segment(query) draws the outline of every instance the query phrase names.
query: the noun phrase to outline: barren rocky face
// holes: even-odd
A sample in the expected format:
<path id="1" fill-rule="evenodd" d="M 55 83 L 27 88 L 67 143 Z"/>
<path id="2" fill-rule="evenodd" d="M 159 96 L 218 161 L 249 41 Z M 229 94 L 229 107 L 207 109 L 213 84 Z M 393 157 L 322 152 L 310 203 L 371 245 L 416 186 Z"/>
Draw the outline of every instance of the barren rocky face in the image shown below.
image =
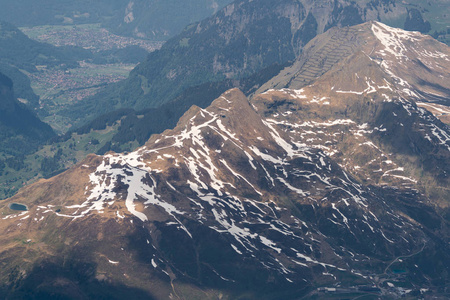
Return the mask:
<path id="1" fill-rule="evenodd" d="M 401 77 L 411 66 L 401 66 L 411 60 L 395 53 L 408 53 L 417 46 L 402 41 L 423 38 L 418 33 L 407 33 L 376 23 L 343 29 L 346 34 L 355 34 L 355 48 L 312 76 L 312 83 L 300 87 L 296 85 L 305 64 L 297 63 L 269 83 L 273 88 L 254 96 L 250 101 L 237 89 L 227 91 L 206 109 L 192 107 L 180 120 L 175 128 L 154 136 L 143 146 L 130 153 L 109 153 L 103 156 L 91 156 L 67 172 L 24 188 L 14 197 L 2 203 L 0 225 L 2 230 L 0 260 L 4 267 L 0 274 L 8 295 L 26 295 L 29 286 L 42 295 L 75 296 L 81 299 L 97 296 L 104 291 L 113 298 L 128 294 L 159 299 L 175 298 L 208 298 L 292 299 L 323 294 L 323 288 L 344 288 L 350 292 L 371 288 L 376 295 L 398 298 L 406 285 L 428 289 L 437 295 L 445 293 L 441 285 L 448 277 L 448 199 L 446 190 L 450 141 L 450 129 L 431 113 L 415 104 L 432 102 L 417 83 L 424 76 L 422 72 L 408 72 L 408 78 Z M 445 76 L 448 48 L 441 52 L 426 50 L 427 64 L 435 67 Z M 308 45 L 310 53 L 321 52 L 313 47 L 328 44 L 332 32 Z M 11 203 L 27 204 L 29 211 L 13 212 L 7 206 Z M 428 81 L 446 87 L 433 71 Z M 390 36 L 388 44 L 382 47 L 381 34 Z M 361 45 L 372 45 L 373 53 L 365 53 Z M 371 54 L 384 56 L 382 62 Z M 399 42 L 399 48 L 389 48 Z"/>

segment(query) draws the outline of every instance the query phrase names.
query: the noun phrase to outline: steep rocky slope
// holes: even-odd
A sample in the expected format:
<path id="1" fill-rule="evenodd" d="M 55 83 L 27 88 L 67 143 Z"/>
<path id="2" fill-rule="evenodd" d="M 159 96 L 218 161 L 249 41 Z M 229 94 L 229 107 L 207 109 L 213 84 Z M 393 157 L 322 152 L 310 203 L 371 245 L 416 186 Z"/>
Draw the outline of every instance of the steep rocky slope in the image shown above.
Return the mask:
<path id="1" fill-rule="evenodd" d="M 261 95 L 257 95 L 254 99 L 279 99 L 274 103 L 281 103 L 281 110 L 287 109 L 292 101 L 287 99 L 311 99 L 304 102 L 308 109 L 302 108 L 302 118 L 292 120 L 292 124 L 312 119 L 319 123 L 328 120 L 331 115 L 353 120 L 345 126 L 358 137 L 363 133 L 377 137 L 374 144 L 356 144 L 358 139 L 345 142 L 338 142 L 332 129 L 331 135 L 319 137 L 319 143 L 328 142 L 326 149 L 332 153 L 341 153 L 343 160 L 357 152 L 362 156 L 354 168 L 354 172 L 360 179 L 375 183 L 383 182 L 389 174 L 382 171 L 384 167 L 367 155 L 368 148 L 384 147 L 384 156 L 389 152 L 401 162 L 400 170 L 411 175 L 403 178 L 412 182 L 422 179 L 418 184 L 430 192 L 439 186 L 437 201 L 447 207 L 448 168 L 441 162 L 447 160 L 446 151 L 438 150 L 431 145 L 435 142 L 446 146 L 448 142 L 447 127 L 432 115 L 428 110 L 445 120 L 450 97 L 450 85 L 447 79 L 450 66 L 450 51 L 448 47 L 426 36 L 395 29 L 379 23 L 367 23 L 338 31 L 332 30 L 312 41 L 302 57 L 262 87 L 256 94 L 268 90 Z M 334 38 L 338 35 L 346 35 L 349 43 L 336 43 Z M 311 134 L 304 134 L 303 139 L 315 140 Z M 359 103 L 354 99 L 364 99 L 367 103 Z M 408 121 L 403 118 L 407 113 Z M 423 119 L 431 123 L 424 124 Z M 341 149 L 336 151 L 333 145 Z M 395 169 L 395 164 L 388 168 Z M 365 127 L 358 130 L 357 126 Z"/>
<path id="2" fill-rule="evenodd" d="M 104 25 L 111 30 L 119 34 L 154 40 L 167 40 L 182 31 L 184 27 L 198 21 L 210 16 L 231 2 L 233 0 L 205 0 L 175 1 L 136 0 L 132 1 L 123 1 L 121 8 L 114 12 L 114 16 L 111 20 L 104 22 Z"/>
<path id="3" fill-rule="evenodd" d="M 369 59 L 377 63 L 386 74 L 385 76 L 391 77 L 398 85 L 403 87 L 405 93 L 415 92 L 417 100 L 422 99 L 428 102 L 435 102 L 448 105 L 448 99 L 450 99 L 450 84 L 447 77 L 450 66 L 450 48 L 428 36 L 415 32 L 409 32 L 397 29 L 375 22 L 339 29 L 335 27 L 324 34 L 317 37 L 309 43 L 302 54 L 293 64 L 260 88 L 256 93 L 260 93 L 272 88 L 280 89 L 285 88 L 300 89 L 310 84 L 339 64 L 343 65 L 349 62 L 343 62 L 358 53 L 362 53 Z M 329 81 L 329 85 L 335 82 L 342 83 L 349 80 L 360 82 L 362 90 L 368 88 L 365 93 L 375 91 L 366 83 L 364 78 L 352 74 L 352 78 L 344 78 L 337 76 L 333 78 L 327 77 L 322 82 Z M 362 66 L 352 62 L 353 70 L 343 70 L 345 72 L 357 74 Z"/>

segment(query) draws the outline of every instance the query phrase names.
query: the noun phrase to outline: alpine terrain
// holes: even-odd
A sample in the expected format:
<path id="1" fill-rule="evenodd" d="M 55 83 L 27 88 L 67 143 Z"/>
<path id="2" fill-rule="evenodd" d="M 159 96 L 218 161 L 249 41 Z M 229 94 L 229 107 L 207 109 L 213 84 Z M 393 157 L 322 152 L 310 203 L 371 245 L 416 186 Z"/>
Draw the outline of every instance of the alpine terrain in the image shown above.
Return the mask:
<path id="1" fill-rule="evenodd" d="M 173 129 L 152 136 L 145 145 L 129 153 L 107 153 L 102 156 L 92 155 L 63 173 L 23 188 L 15 196 L 0 203 L 0 265 L 1 291 L 6 299 L 121 299 L 125 298 L 170 299 L 305 299 L 351 298 L 366 296 L 385 299 L 429 297 L 449 298 L 448 284 L 450 271 L 449 216 L 450 128 L 436 116 L 448 112 L 450 94 L 450 48 L 428 36 L 393 28 L 378 22 L 370 22 L 351 27 L 333 28 L 311 40 L 297 58 L 249 99 L 237 88 L 228 90 L 204 109 L 192 105 Z"/>

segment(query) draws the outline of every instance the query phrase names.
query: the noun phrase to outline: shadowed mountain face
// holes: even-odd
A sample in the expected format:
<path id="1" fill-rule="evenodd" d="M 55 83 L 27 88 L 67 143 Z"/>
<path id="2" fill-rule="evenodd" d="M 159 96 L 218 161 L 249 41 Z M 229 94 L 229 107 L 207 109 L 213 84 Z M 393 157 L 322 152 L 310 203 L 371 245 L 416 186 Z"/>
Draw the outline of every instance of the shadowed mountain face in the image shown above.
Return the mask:
<path id="1" fill-rule="evenodd" d="M 314 83 L 298 88 L 271 89 L 248 100 L 238 89 L 228 90 L 205 109 L 194 106 L 181 118 L 175 128 L 154 136 L 143 146 L 130 153 L 108 153 L 103 156 L 92 155 L 66 172 L 22 189 L 16 196 L 2 203 L 0 225 L 2 231 L 0 259 L 5 267 L 0 270 L 5 293 L 11 296 L 20 295 L 32 289 L 45 295 L 65 295 L 63 287 L 86 292 L 78 297 L 85 299 L 104 289 L 148 294 L 155 298 L 290 299 L 321 296 L 337 287 L 348 293 L 365 293 L 398 299 L 406 291 L 418 295 L 425 289 L 437 297 L 445 297 L 449 271 L 448 181 L 450 150 L 450 128 L 416 103 L 424 100 L 420 86 L 412 84 L 412 79 L 421 77 L 422 73 L 403 73 L 402 64 L 410 62 L 402 54 L 415 48 L 416 43 L 407 44 L 404 40 L 423 38 L 375 22 L 347 29 L 369 37 L 363 44 L 372 45 L 373 53 L 355 51 L 336 61 Z M 426 65 L 445 66 L 448 60 L 444 47 L 441 52 L 424 52 L 428 57 L 416 56 Z M 28 211 L 15 212 L 7 207 L 13 202 L 27 205 Z M 388 36 L 390 43 L 381 47 L 375 40 L 384 41 Z M 384 53 L 383 61 L 373 58 Z M 389 48 L 394 41 L 397 48 Z"/>
<path id="2" fill-rule="evenodd" d="M 22 155 L 29 152 L 37 146 L 55 135 L 51 127 L 44 123 L 27 108 L 15 99 L 13 89 L 13 83 L 10 78 L 0 73 L 0 129 L 1 142 L 0 149 L 2 158 L 6 155 L 8 156 L 14 154 Z"/>
<path id="3" fill-rule="evenodd" d="M 0 73 L 1 94 L 2 100 L 0 103 L 0 109 L 4 111 L 12 111 L 14 108 L 13 84 L 12 80 L 3 74 Z"/>

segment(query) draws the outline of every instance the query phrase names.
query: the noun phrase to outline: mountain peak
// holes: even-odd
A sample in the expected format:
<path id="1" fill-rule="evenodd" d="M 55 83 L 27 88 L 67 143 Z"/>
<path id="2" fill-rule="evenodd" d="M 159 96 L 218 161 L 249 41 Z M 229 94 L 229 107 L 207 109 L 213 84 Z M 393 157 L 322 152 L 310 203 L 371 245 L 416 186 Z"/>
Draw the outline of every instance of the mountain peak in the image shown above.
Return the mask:
<path id="1" fill-rule="evenodd" d="M 219 97 L 206 109 L 202 109 L 194 105 L 183 115 L 175 128 L 171 130 L 166 130 L 162 135 L 175 136 L 185 136 L 180 139 L 185 141 L 187 137 L 193 134 L 197 134 L 198 127 L 204 128 L 203 124 L 208 124 L 207 128 L 212 128 L 217 133 L 221 132 L 236 141 L 241 140 L 261 138 L 270 138 L 267 135 L 267 129 L 245 95 L 239 89 L 235 88 L 225 92 Z M 148 141 L 147 146 L 157 140 L 161 142 L 160 135 L 155 135 Z"/>
<path id="2" fill-rule="evenodd" d="M 372 21 L 367 23 L 369 24 L 371 30 L 377 39 L 382 43 L 388 53 L 389 52 L 395 56 L 403 56 L 402 51 L 406 50 L 407 46 L 401 44 L 407 42 L 413 42 L 425 39 L 427 38 L 432 39 L 431 37 L 420 33 L 421 32 L 407 31 L 402 29 L 391 27 L 387 25 L 380 22 Z"/>
<path id="3" fill-rule="evenodd" d="M 217 99 L 213 101 L 211 105 L 207 110 L 215 113 L 221 116 L 225 126 L 232 128 L 242 128 L 243 132 L 248 134 L 251 130 L 250 129 L 255 126 L 260 127 L 262 124 L 258 115 L 251 106 L 251 105 L 247 97 L 238 89 L 234 88 L 224 93 Z"/>
<path id="4" fill-rule="evenodd" d="M 450 52 L 449 47 L 423 34 L 390 27 L 378 22 L 373 21 L 340 29 L 333 28 L 323 34 L 316 37 L 305 46 L 305 50 L 293 64 L 285 69 L 277 76 L 262 86 L 255 94 L 261 93 L 270 89 L 280 89 L 285 88 L 300 89 L 312 84 L 325 73 L 340 72 L 343 68 L 347 68 L 347 78 L 336 77 L 335 80 L 343 81 L 348 80 L 357 72 L 373 72 L 362 78 L 371 77 L 377 73 L 376 77 L 395 82 L 397 91 L 403 95 L 414 95 L 418 100 L 429 101 L 424 98 L 444 104 L 450 99 L 450 84 L 446 77 L 447 71 L 450 67 Z M 368 71 L 364 69 L 361 64 L 365 64 L 370 67 Z M 375 64 L 377 64 L 384 75 L 380 74 Z M 351 58 L 355 64 L 347 66 Z M 353 82 L 358 85 L 356 78 Z M 321 78 L 322 83 L 327 80 Z M 359 61 L 357 64 L 355 58 Z"/>

